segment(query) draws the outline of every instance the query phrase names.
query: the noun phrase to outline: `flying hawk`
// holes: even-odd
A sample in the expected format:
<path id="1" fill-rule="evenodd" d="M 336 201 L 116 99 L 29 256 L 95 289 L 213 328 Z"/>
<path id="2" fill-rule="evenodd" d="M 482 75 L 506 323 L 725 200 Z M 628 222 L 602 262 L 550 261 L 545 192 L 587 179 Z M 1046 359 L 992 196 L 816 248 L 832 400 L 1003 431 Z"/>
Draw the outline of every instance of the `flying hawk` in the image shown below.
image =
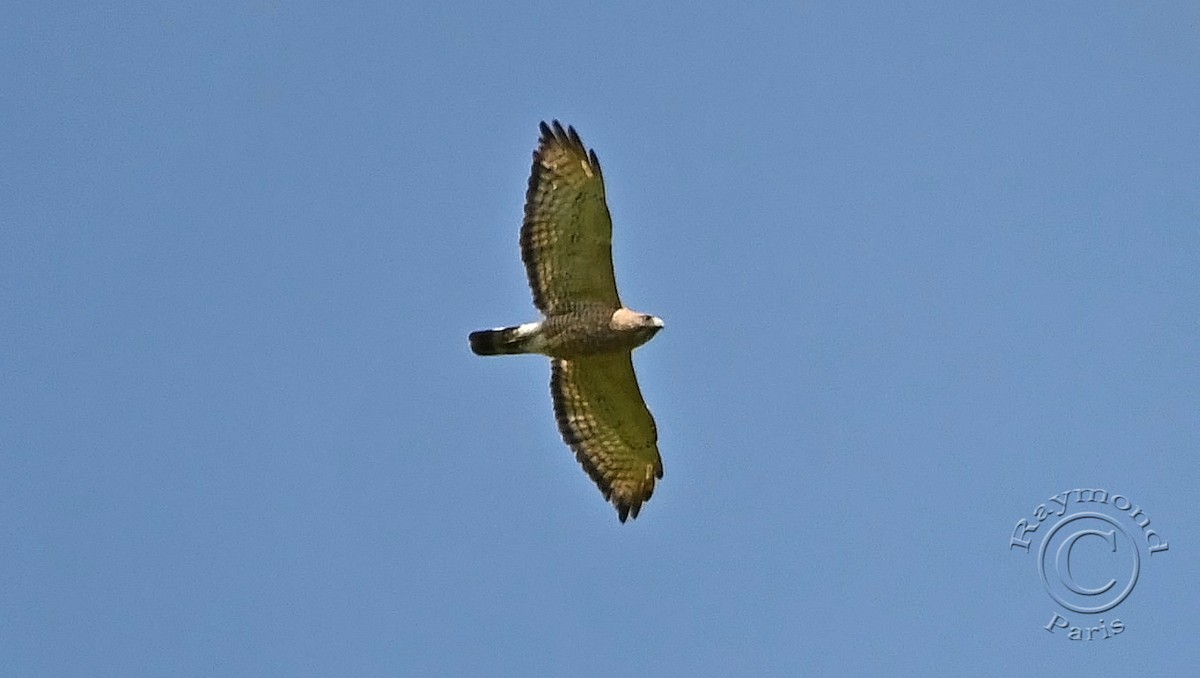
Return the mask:
<path id="1" fill-rule="evenodd" d="M 539 321 L 512 327 L 474 332 L 468 337 L 472 351 L 479 355 L 538 353 L 551 358 L 551 395 L 559 431 L 581 465 L 615 507 L 622 522 L 637 515 L 663 474 L 655 423 L 640 392 L 631 360 L 631 350 L 649 341 L 664 325 L 660 318 L 624 308 L 618 296 L 611 254 L 612 224 L 605 198 L 601 169 L 595 152 L 586 149 L 575 129 L 541 122 L 539 144 L 534 153 L 519 243 L 535 306 L 543 316 Z"/>

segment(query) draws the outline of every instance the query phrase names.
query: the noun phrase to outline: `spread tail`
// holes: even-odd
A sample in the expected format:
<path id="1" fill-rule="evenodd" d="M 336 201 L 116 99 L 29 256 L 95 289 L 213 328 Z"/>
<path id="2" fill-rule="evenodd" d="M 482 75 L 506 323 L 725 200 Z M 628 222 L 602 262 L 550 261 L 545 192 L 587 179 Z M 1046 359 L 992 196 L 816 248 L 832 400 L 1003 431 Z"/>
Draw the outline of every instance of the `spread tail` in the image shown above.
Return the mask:
<path id="1" fill-rule="evenodd" d="M 525 345 L 528 333 L 523 326 L 513 327 L 472 332 L 469 336 L 470 348 L 475 354 L 483 356 L 527 353 Z"/>

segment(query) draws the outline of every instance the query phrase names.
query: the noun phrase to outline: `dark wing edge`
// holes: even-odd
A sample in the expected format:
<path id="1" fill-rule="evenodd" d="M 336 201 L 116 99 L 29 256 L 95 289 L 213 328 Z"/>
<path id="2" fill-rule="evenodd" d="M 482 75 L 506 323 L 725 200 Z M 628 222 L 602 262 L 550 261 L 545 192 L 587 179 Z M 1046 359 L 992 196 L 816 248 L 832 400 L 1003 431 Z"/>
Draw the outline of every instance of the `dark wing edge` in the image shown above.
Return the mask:
<path id="1" fill-rule="evenodd" d="M 564 441 L 572 450 L 577 460 L 600 490 L 605 499 L 613 504 L 622 523 L 629 518 L 637 518 L 643 504 L 653 496 L 656 480 L 663 478 L 663 468 L 657 445 L 657 431 L 653 418 L 642 397 L 632 365 L 631 355 L 627 353 L 569 361 L 552 359 L 551 392 L 557 424 Z"/>

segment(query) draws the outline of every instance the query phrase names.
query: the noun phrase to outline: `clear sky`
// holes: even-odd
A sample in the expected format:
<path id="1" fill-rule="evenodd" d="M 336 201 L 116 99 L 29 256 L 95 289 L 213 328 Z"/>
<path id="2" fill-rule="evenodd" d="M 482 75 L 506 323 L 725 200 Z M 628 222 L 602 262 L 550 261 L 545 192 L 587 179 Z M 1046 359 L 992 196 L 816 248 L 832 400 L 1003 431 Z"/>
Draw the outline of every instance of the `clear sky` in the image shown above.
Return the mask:
<path id="1" fill-rule="evenodd" d="M 517 675 L 1180 675 L 1200 665 L 1196 544 L 1200 542 L 1200 4 L 1192 2 L 685 3 L 373 3 L 262 3 L 7 3 L 0 15 L 0 673 L 7 675 Z M 622 525 L 560 440 L 552 417 L 545 358 L 475 358 L 467 332 L 535 319 L 516 242 L 537 122 L 555 118 L 576 126 L 605 168 L 622 299 L 665 320 L 667 328 L 634 355 L 644 394 L 657 419 L 666 475 L 638 520 Z M 1105 618 L 1125 623 L 1120 636 L 1081 643 L 1043 629 L 1056 610 L 1029 554 L 1008 547 L 1015 523 L 1059 491 L 1092 487 L 1123 494 L 1144 508 L 1171 548 L 1144 558 L 1136 590 Z"/>

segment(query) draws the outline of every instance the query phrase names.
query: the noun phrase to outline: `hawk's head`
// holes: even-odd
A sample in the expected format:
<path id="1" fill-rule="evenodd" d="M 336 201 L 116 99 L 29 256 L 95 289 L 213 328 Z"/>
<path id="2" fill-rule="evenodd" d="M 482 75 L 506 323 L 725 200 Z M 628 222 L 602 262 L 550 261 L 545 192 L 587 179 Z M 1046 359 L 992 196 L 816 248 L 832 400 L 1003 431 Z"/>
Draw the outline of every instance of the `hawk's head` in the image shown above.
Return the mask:
<path id="1" fill-rule="evenodd" d="M 642 313 L 625 308 L 621 308 L 614 312 L 610 324 L 613 329 L 631 335 L 633 339 L 632 345 L 635 347 L 643 344 L 650 340 L 656 333 L 664 327 L 662 319 L 652 315 Z"/>

